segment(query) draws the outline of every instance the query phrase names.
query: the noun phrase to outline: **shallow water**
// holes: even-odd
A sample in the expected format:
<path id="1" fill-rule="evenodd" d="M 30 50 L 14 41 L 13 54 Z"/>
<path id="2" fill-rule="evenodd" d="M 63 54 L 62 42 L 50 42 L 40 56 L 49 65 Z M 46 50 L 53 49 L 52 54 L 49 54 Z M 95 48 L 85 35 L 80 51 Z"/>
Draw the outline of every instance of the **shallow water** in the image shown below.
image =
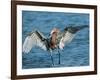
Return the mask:
<path id="1" fill-rule="evenodd" d="M 23 25 L 22 32 L 22 42 L 24 42 L 25 38 L 29 32 L 30 33 L 33 30 L 37 30 L 37 29 L 41 31 L 44 35 L 48 36 L 48 35 L 53 28 L 56 27 L 62 30 L 67 26 L 72 25 L 72 26 L 83 25 L 89 25 L 89 14 L 70 13 L 53 12 L 43 12 L 27 11 L 23 11 L 22 14 L 22 27 Z M 68 67 L 81 66 L 85 66 L 89 65 L 89 28 L 86 28 L 76 33 L 76 36 L 70 44 L 65 46 L 64 50 L 59 52 L 61 53 L 61 64 L 58 64 L 58 54 L 53 54 L 54 63 L 55 65 L 53 67 Z M 32 49 L 29 54 L 23 54 L 22 57 L 22 67 L 23 69 L 38 68 L 48 68 L 53 66 L 52 65 L 52 64 L 49 52 L 45 51 L 42 50 L 42 49 L 35 47 L 37 48 L 32 48 Z M 58 52 L 53 52 L 56 53 Z"/>

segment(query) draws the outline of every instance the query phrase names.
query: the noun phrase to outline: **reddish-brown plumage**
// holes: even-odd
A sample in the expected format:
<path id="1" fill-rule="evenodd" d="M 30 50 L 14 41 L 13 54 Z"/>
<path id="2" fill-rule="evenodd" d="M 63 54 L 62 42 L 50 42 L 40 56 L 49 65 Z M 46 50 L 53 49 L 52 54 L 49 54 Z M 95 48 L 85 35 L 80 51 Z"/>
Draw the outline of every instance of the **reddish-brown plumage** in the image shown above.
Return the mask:
<path id="1" fill-rule="evenodd" d="M 56 38 L 57 40 L 57 35 L 59 32 L 60 31 L 56 28 L 55 27 L 52 31 L 51 35 L 50 46 L 52 49 L 56 48 L 57 41 Z"/>

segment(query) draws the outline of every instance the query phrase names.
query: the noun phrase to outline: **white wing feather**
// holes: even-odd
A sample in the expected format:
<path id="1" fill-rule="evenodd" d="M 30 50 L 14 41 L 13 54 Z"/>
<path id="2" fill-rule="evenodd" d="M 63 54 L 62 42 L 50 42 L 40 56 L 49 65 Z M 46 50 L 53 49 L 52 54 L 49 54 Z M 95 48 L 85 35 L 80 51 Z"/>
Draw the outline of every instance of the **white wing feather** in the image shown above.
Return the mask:
<path id="1" fill-rule="evenodd" d="M 34 31 L 31 35 L 32 36 L 27 36 L 23 44 L 23 52 L 25 53 L 29 53 L 32 48 L 33 47 L 37 46 L 38 47 L 43 48 L 41 49 L 46 50 L 46 45 L 45 44 L 38 36 Z"/>
<path id="2" fill-rule="evenodd" d="M 76 34 L 73 34 L 67 31 L 63 37 L 61 39 L 59 43 L 59 47 L 62 51 L 64 47 L 64 46 L 71 42 L 75 35 Z"/>

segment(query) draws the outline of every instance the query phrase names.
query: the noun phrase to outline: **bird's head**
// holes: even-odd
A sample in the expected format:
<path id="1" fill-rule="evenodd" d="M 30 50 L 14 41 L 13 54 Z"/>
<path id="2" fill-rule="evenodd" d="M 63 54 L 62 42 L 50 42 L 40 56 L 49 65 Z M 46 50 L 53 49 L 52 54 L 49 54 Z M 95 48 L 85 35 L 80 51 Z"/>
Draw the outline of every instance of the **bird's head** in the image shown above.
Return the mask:
<path id="1" fill-rule="evenodd" d="M 57 28 L 56 28 L 52 29 L 52 30 L 50 34 L 52 35 L 54 33 L 59 33 L 61 31 Z"/>

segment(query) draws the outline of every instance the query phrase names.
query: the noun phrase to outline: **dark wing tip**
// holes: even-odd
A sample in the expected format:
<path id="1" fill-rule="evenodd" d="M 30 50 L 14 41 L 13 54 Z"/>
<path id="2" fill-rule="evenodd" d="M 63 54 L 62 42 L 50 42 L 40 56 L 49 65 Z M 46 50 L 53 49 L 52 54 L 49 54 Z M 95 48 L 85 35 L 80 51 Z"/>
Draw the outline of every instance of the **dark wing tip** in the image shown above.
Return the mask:
<path id="1" fill-rule="evenodd" d="M 81 26 L 77 26 L 77 28 L 81 29 L 88 28 L 90 26 L 88 25 L 79 25 Z"/>
<path id="2" fill-rule="evenodd" d="M 76 33 L 78 31 L 82 29 L 87 28 L 90 26 L 88 25 L 81 25 L 77 26 L 69 26 L 64 29 L 64 31 L 68 31 L 72 33 Z"/>

